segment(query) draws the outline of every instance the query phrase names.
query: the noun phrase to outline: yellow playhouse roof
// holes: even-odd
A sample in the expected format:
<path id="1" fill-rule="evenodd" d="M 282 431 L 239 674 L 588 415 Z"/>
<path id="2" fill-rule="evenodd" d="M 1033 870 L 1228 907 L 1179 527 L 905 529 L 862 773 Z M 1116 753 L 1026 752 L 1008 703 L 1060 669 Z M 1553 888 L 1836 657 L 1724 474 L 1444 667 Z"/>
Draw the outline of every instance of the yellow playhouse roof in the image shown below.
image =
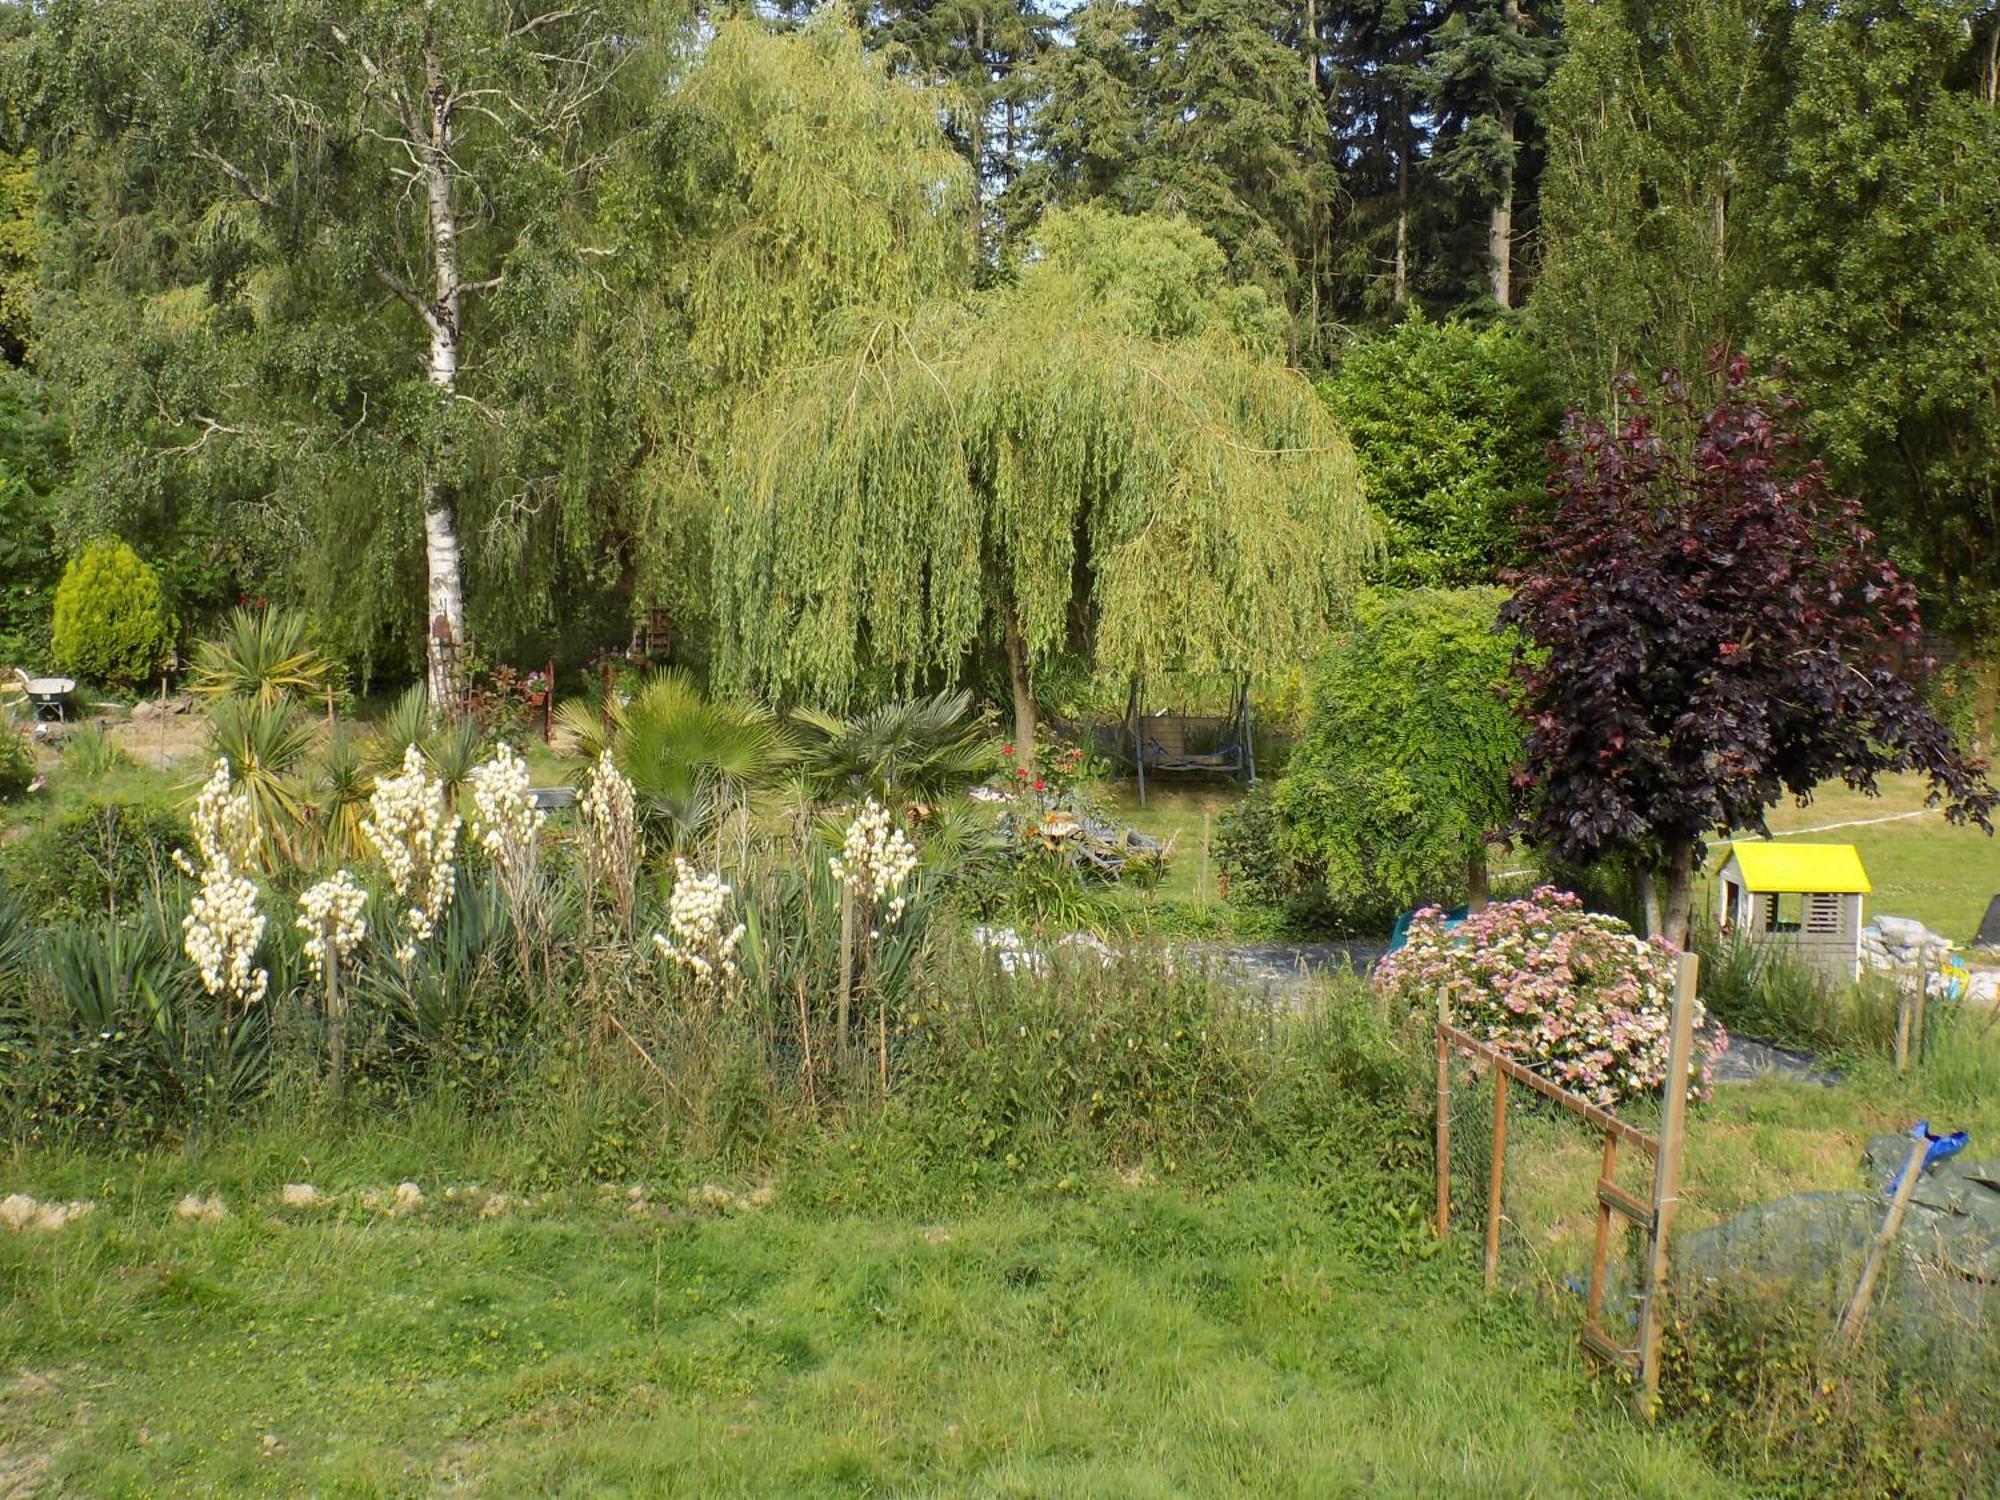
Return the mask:
<path id="1" fill-rule="evenodd" d="M 1761 841 L 1733 843 L 1729 853 L 1740 869 L 1745 887 L 1753 892 L 1798 893 L 1869 893 L 1873 889 L 1854 844 L 1815 844 Z"/>

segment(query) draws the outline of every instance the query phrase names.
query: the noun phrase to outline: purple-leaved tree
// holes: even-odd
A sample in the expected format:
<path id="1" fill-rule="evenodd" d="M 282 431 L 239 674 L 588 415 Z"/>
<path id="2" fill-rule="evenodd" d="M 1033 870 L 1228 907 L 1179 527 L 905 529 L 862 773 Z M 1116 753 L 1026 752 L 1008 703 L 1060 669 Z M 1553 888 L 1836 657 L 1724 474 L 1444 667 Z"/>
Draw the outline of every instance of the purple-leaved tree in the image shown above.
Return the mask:
<path id="1" fill-rule="evenodd" d="M 1638 868 L 1650 932 L 1686 942 L 1692 887 L 1711 832 L 1763 829 L 1765 812 L 1788 793 L 1803 802 L 1830 777 L 1871 794 L 1885 772 L 1921 771 L 1949 818 L 1991 830 L 1996 791 L 1891 662 L 1920 639 L 1916 591 L 1880 552 L 1855 500 L 1829 492 L 1822 466 L 1802 455 L 1796 401 L 1750 379 L 1744 359 L 1716 360 L 1724 396 L 1702 413 L 1670 374 L 1650 405 L 1634 383 L 1617 428 L 1573 418 L 1554 454 L 1550 517 L 1531 529 L 1525 552 L 1536 561 L 1507 579 L 1516 591 L 1502 618 L 1519 629 L 1526 647 L 1518 665 L 1530 727 L 1524 760 L 1530 837 L 1562 858 L 1582 861 L 1623 854 Z"/>

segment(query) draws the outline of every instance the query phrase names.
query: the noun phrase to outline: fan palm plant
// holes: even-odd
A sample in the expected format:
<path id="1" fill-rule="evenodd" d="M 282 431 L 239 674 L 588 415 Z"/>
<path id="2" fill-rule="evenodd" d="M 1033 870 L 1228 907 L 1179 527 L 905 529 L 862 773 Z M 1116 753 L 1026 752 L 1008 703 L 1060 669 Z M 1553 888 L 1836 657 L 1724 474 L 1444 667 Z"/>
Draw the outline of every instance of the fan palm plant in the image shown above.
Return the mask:
<path id="1" fill-rule="evenodd" d="M 229 614 L 219 635 L 197 645 L 190 687 L 208 699 L 247 698 L 270 707 L 287 698 L 316 698 L 326 693 L 335 667 L 311 645 L 311 623 L 303 612 L 282 608 L 260 611 L 239 607 Z"/>
<path id="2" fill-rule="evenodd" d="M 988 715 L 973 713 L 972 693 L 960 690 L 907 700 L 886 702 L 851 719 L 805 708 L 793 710 L 792 719 L 805 730 L 804 767 L 811 783 L 822 795 L 846 799 L 873 797 L 885 805 L 935 804 L 989 777 L 999 764 Z"/>
<path id="3" fill-rule="evenodd" d="M 556 717 L 588 764 L 607 752 L 635 789 L 638 814 L 658 847 L 684 851 L 716 832 L 724 816 L 756 791 L 774 784 L 796 757 L 796 747 L 769 709 L 748 701 L 708 700 L 686 673 L 672 669 L 650 676 L 629 703 L 612 703 L 604 718 L 574 700 L 562 706 Z"/>

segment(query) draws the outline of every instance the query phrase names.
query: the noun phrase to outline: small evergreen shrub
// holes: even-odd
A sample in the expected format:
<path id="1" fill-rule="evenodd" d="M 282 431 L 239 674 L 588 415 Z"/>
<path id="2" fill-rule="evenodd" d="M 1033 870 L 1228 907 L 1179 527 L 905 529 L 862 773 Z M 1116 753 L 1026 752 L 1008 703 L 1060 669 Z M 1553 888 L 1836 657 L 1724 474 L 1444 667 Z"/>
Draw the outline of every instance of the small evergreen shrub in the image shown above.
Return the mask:
<path id="1" fill-rule="evenodd" d="M 163 884 L 177 877 L 171 863 L 172 852 L 190 842 L 185 820 L 160 803 L 92 797 L 56 817 L 0 850 L 0 879 L 21 903 L 44 921 L 67 921 L 131 912 Z"/>
<path id="2" fill-rule="evenodd" d="M 10 727 L 0 724 L 0 802 L 10 801 L 24 794 L 32 782 L 35 772 L 33 755 L 24 736 Z"/>
<path id="3" fill-rule="evenodd" d="M 171 620 L 157 574 L 122 541 L 105 539 L 90 543 L 68 563 L 55 593 L 51 646 L 59 667 L 83 678 L 104 683 L 130 684 L 151 679 L 167 660 L 172 640 Z"/>
<path id="4" fill-rule="evenodd" d="M 1544 885 L 1529 899 L 1496 902 L 1451 928 L 1437 907 L 1419 911 L 1409 927 L 1406 945 L 1381 961 L 1375 982 L 1416 1008 L 1429 1009 L 1444 995 L 1456 1026 L 1601 1106 L 1658 1092 L 1664 1084 L 1675 975 L 1675 951 L 1659 941 L 1639 939 L 1622 921 L 1586 911 L 1576 896 Z M 1695 1059 L 1706 1083 L 1707 1062 L 1728 1044 L 1720 1025 L 1709 1027 L 1697 1002 Z"/>
<path id="5" fill-rule="evenodd" d="M 1218 822 L 1212 850 L 1221 878 L 1222 891 L 1231 908 L 1250 921 L 1238 925 L 1279 935 L 1315 935 L 1351 925 L 1342 916 L 1359 917 L 1362 926 L 1373 926 L 1381 912 L 1342 913 L 1333 908 L 1322 873 L 1281 845 L 1282 823 L 1274 798 L 1273 783 L 1266 780 L 1251 788 Z"/>

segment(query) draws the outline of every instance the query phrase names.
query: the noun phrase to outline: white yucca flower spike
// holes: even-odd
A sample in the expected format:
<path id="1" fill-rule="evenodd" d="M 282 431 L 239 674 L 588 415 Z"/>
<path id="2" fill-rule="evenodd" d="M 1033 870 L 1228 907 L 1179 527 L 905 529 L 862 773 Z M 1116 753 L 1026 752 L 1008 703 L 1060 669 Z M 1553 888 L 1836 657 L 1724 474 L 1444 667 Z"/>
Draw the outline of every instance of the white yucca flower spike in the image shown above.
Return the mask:
<path id="1" fill-rule="evenodd" d="M 467 779 L 474 801 L 473 829 L 483 849 L 500 865 L 519 869 L 532 860 L 536 839 L 547 817 L 535 804 L 526 761 L 503 742 L 496 747 L 493 757 L 473 770 Z"/>
<path id="2" fill-rule="evenodd" d="M 865 802 L 847 830 L 841 855 L 829 859 L 830 872 L 849 890 L 871 902 L 884 903 L 881 914 L 883 923 L 894 923 L 907 907 L 908 897 L 902 890 L 917 865 L 917 849 L 901 828 L 895 826 L 888 811 L 871 798 Z"/>
<path id="3" fill-rule="evenodd" d="M 594 877 L 615 882 L 626 875 L 636 862 L 637 835 L 635 790 L 607 753 L 601 756 L 591 770 L 579 802 L 586 838 L 586 853 Z"/>
<path id="4" fill-rule="evenodd" d="M 312 886 L 299 897 L 301 912 L 294 925 L 308 937 L 303 947 L 316 979 L 324 979 L 329 958 L 337 965 L 354 951 L 366 934 L 365 891 L 355 883 L 347 870 L 340 869 L 331 877 Z"/>
<path id="5" fill-rule="evenodd" d="M 668 925 L 671 934 L 654 934 L 655 948 L 694 978 L 700 988 L 713 992 L 734 979 L 737 971 L 733 956 L 747 929 L 741 922 L 724 931 L 725 910 L 733 889 L 716 874 L 700 874 L 683 858 L 675 858 L 675 882 L 669 901 Z"/>
<path id="6" fill-rule="evenodd" d="M 413 955 L 416 945 L 429 939 L 446 912 L 452 897 L 459 818 L 450 808 L 441 782 L 430 774 L 420 751 L 413 745 L 407 748 L 399 775 L 378 779 L 361 830 L 382 860 L 394 892 L 408 903 L 403 921 L 410 938 L 396 950 L 405 961 Z"/>
<path id="7" fill-rule="evenodd" d="M 219 757 L 189 816 L 200 861 L 199 867 L 180 850 L 175 859 L 184 871 L 199 878 L 200 886 L 183 919 L 183 948 L 199 973 L 205 992 L 245 1009 L 265 997 L 269 972 L 253 963 L 265 926 L 254 882 L 237 872 L 237 865 L 248 866 L 255 856 L 255 828 L 248 795 L 233 790 L 229 761 Z"/>

